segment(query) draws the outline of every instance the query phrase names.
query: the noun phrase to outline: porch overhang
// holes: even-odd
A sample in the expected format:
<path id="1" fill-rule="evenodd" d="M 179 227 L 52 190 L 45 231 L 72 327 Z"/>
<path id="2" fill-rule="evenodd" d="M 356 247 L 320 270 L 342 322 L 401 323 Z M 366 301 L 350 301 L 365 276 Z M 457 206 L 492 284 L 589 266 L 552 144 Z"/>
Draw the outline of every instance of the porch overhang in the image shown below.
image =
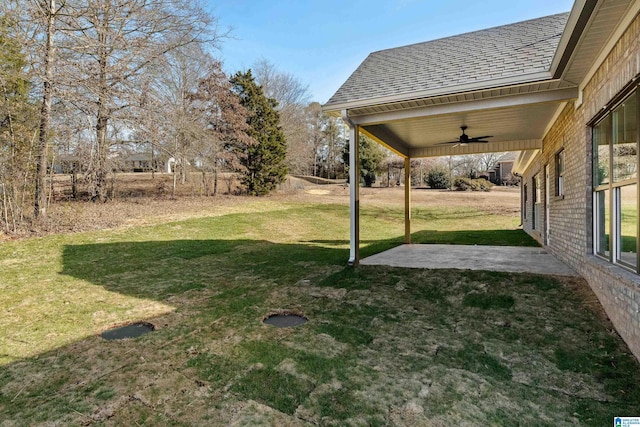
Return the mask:
<path id="1" fill-rule="evenodd" d="M 330 114 L 348 116 L 351 122 L 359 126 L 360 131 L 405 158 L 411 158 L 541 149 L 542 138 L 549 122 L 561 104 L 578 97 L 578 86 L 561 80 L 546 80 L 535 82 L 499 87 L 384 104 L 361 105 L 339 110 L 332 109 L 350 105 L 337 105 L 324 109 Z M 461 133 L 460 128 L 466 125 L 469 136 L 482 135 L 492 135 L 489 143 L 463 144 L 444 144 L 450 141 L 455 141 Z"/>
<path id="2" fill-rule="evenodd" d="M 574 100 L 576 108 L 580 106 L 581 91 L 624 29 L 640 10 L 640 0 L 576 0 L 571 12 L 419 44 L 372 53 L 338 90 L 323 108 L 326 113 L 342 118 L 351 129 L 349 147 L 352 157 L 350 176 L 351 182 L 351 265 L 358 264 L 358 227 L 359 207 L 358 188 L 358 137 L 363 133 L 406 159 L 510 151 L 521 151 L 515 172 L 526 170 L 541 149 L 543 139 L 566 104 Z M 411 194 L 407 189 L 405 199 L 405 242 L 410 243 Z M 466 126 L 466 134 L 471 138 L 481 136 L 489 142 L 460 144 L 461 126 Z M 410 161 L 405 160 L 407 179 Z"/>

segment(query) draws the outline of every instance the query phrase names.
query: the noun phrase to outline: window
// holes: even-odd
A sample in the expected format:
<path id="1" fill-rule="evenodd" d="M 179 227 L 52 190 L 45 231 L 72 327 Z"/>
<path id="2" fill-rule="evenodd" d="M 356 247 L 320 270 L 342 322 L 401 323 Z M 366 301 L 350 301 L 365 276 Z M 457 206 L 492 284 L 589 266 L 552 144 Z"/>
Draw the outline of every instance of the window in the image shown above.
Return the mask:
<path id="1" fill-rule="evenodd" d="M 555 195 L 558 197 L 564 197 L 564 183 L 565 161 L 565 154 L 564 149 L 555 154 Z"/>
<path id="2" fill-rule="evenodd" d="M 532 182 L 532 228 L 536 230 L 541 230 L 542 228 L 541 220 L 542 212 L 542 196 L 541 187 L 542 183 L 541 176 L 540 172 L 533 177 Z"/>
<path id="3" fill-rule="evenodd" d="M 528 191 L 527 184 L 524 184 L 523 187 L 523 200 L 522 209 L 523 219 L 526 219 L 527 217 L 527 209 L 528 195 Z"/>
<path id="4" fill-rule="evenodd" d="M 594 252 L 613 263 L 618 264 L 638 272 L 639 225 L 638 216 L 639 199 L 638 170 L 638 118 L 640 114 L 638 107 L 638 90 L 636 89 L 606 112 L 592 128 L 593 150 L 594 226 Z"/>

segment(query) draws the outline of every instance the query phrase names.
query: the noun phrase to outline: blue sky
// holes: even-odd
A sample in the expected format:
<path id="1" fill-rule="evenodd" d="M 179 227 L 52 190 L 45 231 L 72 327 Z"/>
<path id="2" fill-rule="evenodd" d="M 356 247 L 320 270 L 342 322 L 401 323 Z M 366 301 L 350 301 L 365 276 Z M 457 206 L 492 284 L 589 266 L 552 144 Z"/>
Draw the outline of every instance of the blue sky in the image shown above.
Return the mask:
<path id="1" fill-rule="evenodd" d="M 258 60 L 265 59 L 276 65 L 278 69 L 292 74 L 309 87 L 313 99 L 324 104 L 370 52 L 439 38 L 558 13 L 569 11 L 574 3 L 570 0 L 494 0 L 472 1 L 450 0 L 431 1 L 409 0 L 384 1 L 380 0 L 269 0 L 205 0 L 209 10 L 217 17 L 221 28 L 231 28 L 232 38 L 224 41 L 217 55 L 224 63 L 225 70 L 229 73 L 247 69 Z"/>

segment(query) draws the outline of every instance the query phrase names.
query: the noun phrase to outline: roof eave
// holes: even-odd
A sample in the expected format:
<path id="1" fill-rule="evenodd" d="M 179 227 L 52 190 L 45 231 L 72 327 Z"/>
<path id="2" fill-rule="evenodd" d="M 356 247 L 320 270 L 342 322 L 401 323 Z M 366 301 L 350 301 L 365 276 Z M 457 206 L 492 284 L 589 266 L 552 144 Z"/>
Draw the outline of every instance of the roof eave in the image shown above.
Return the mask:
<path id="1" fill-rule="evenodd" d="M 512 173 L 520 176 L 526 171 L 536 158 L 540 152 L 539 148 L 532 150 L 526 150 L 520 151 L 516 159 L 512 168 Z"/>
<path id="2" fill-rule="evenodd" d="M 472 83 L 435 89 L 406 93 L 388 96 L 365 99 L 355 101 L 332 103 L 328 102 L 322 106 L 323 111 L 329 114 L 336 114 L 340 115 L 343 110 L 348 110 L 352 109 L 399 102 L 411 101 L 446 95 L 455 95 L 473 91 L 512 86 L 529 83 L 534 83 L 552 79 L 552 75 L 547 71 L 538 72 Z"/>
<path id="3" fill-rule="evenodd" d="M 576 0 L 573 6 L 551 63 L 550 72 L 553 77 L 557 79 L 562 77 L 583 33 L 592 17 L 599 0 Z"/>

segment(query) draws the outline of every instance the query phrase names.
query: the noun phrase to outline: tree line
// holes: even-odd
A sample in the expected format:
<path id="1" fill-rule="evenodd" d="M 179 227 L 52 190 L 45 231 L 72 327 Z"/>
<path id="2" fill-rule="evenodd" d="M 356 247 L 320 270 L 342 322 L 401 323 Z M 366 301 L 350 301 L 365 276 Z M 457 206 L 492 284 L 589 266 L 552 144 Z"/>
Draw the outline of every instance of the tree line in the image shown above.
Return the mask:
<path id="1" fill-rule="evenodd" d="M 74 197 L 103 203 L 109 199 L 124 153 L 151 153 L 152 159 L 170 159 L 173 176 L 173 189 L 189 180 L 196 170 L 207 194 L 217 194 L 220 173 L 236 173 L 246 194 L 263 195 L 273 190 L 289 173 L 335 177 L 345 174 L 341 156 L 346 140 L 338 119 L 323 114 L 319 103 L 311 102 L 308 87 L 264 59 L 249 69 L 228 76 L 214 54 L 230 34 L 194 0 L 6 0 L 0 7 L 0 218 L 3 230 L 14 230 L 46 213 L 52 192 L 47 177 L 58 163 L 71 178 Z"/>

